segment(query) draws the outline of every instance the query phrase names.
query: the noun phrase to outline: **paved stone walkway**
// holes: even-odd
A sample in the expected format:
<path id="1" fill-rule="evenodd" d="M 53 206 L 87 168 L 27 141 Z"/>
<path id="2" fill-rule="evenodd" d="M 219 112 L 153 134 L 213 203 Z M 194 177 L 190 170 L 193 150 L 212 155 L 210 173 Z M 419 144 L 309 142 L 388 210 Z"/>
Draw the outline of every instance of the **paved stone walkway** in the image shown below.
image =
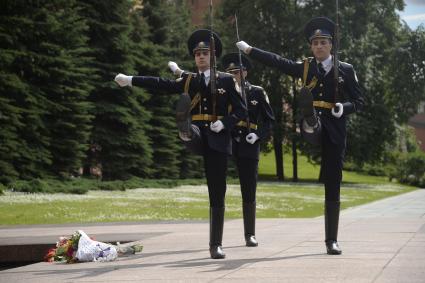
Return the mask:
<path id="1" fill-rule="evenodd" d="M 257 223 L 257 235 L 260 245 L 254 248 L 244 247 L 242 219 L 225 221 L 223 246 L 227 256 L 225 260 L 213 260 L 209 258 L 208 247 L 208 222 L 152 223 L 135 224 L 131 223 L 73 226 L 51 226 L 4 227 L 0 229 L 0 244 L 9 243 L 21 244 L 28 235 L 33 239 L 56 238 L 61 235 L 71 235 L 76 229 L 81 229 L 100 240 L 112 237 L 120 238 L 124 237 L 141 239 L 144 245 L 143 253 L 106 263 L 85 263 L 75 264 L 41 263 L 0 271 L 0 282 L 190 282 L 402 282 L 425 282 L 425 190 L 417 190 L 412 192 L 343 211 L 341 217 L 339 241 L 344 254 L 337 256 L 330 256 L 325 253 L 323 218 L 301 219 L 259 219 Z"/>

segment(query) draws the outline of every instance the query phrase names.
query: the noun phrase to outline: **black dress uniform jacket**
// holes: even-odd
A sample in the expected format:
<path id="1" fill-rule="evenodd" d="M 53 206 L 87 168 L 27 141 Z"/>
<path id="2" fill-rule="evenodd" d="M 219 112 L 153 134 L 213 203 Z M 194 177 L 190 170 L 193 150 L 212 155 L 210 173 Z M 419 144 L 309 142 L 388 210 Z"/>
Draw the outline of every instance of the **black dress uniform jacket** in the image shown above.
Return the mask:
<path id="1" fill-rule="evenodd" d="M 223 123 L 225 128 L 217 134 L 210 130 L 210 121 L 206 120 L 193 120 L 192 123 L 199 127 L 203 135 L 207 136 L 206 140 L 210 148 L 220 152 L 231 154 L 231 131 L 238 121 L 245 118 L 246 112 L 246 107 L 238 90 L 239 90 L 233 77 L 229 74 L 221 72 L 216 73 L 217 78 L 216 83 L 217 92 L 216 99 L 215 114 Z M 213 115 L 213 97 L 210 92 L 210 84 L 203 88 L 200 79 L 201 76 L 197 73 L 192 73 L 184 72 L 182 77 L 175 80 L 171 80 L 157 77 L 145 76 L 137 76 L 132 78 L 132 85 L 142 87 L 147 89 L 164 91 L 170 93 L 180 93 L 184 92 L 184 88 L 187 80 L 191 77 L 189 84 L 188 93 L 191 97 L 193 106 L 191 111 L 192 117 L 195 115 Z"/>
<path id="2" fill-rule="evenodd" d="M 320 118 L 322 125 L 329 134 L 331 141 L 335 144 L 345 145 L 346 135 L 346 115 L 353 113 L 362 108 L 364 104 L 363 98 L 361 96 L 361 90 L 357 80 L 353 66 L 344 62 L 339 61 L 339 72 L 340 82 L 339 91 L 342 101 L 335 101 L 335 92 L 334 67 L 324 76 L 319 72 L 316 60 L 310 58 L 310 61 L 306 84 L 308 85 L 314 77 L 318 78 L 315 87 L 311 90 L 314 101 L 321 101 L 331 103 L 339 102 L 343 104 L 343 116 L 337 118 L 332 115 L 331 109 L 315 106 L 316 111 Z M 252 48 L 249 56 L 267 65 L 276 67 L 286 74 L 296 77 L 303 77 L 304 63 L 290 60 L 281 57 L 276 54 L 256 48 Z"/>
<path id="3" fill-rule="evenodd" d="M 251 144 L 246 141 L 246 137 L 248 133 L 248 127 L 237 125 L 233 131 L 233 153 L 235 157 L 244 157 L 259 160 L 260 146 L 260 141 L 268 138 L 271 132 L 273 121 L 274 123 L 275 118 L 266 93 L 262 87 L 252 85 L 248 82 L 246 82 L 245 92 L 247 100 L 247 104 L 249 119 L 251 126 L 250 133 L 256 133 L 259 138 L 254 144 Z M 254 130 L 252 126 L 256 128 Z"/>

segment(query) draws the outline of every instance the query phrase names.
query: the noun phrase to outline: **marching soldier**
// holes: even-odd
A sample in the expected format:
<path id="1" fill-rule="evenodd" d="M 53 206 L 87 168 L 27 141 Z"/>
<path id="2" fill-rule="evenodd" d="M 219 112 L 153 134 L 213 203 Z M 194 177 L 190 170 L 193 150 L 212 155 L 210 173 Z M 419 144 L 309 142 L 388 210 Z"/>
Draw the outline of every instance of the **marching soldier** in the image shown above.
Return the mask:
<path id="1" fill-rule="evenodd" d="M 347 116 L 361 109 L 364 103 L 361 94 L 361 90 L 353 66 L 347 63 L 338 61 L 338 89 L 339 97 L 336 97 L 336 81 L 333 76 L 334 71 L 331 52 L 335 29 L 335 25 L 329 18 L 319 17 L 309 21 L 305 27 L 304 31 L 314 57 L 305 59 L 304 62 L 296 62 L 283 58 L 278 55 L 250 46 L 244 41 L 237 42 L 237 47 L 252 58 L 270 66 L 277 68 L 286 74 L 303 79 L 303 87 L 300 92 L 299 102 L 303 118 L 301 124 L 301 133 L 307 141 L 321 146 L 321 180 L 324 184 L 325 190 L 325 241 L 328 254 L 342 254 L 337 240 L 340 205 L 340 184 L 342 180 L 342 172 L 346 141 L 346 130 Z"/>
<path id="2" fill-rule="evenodd" d="M 221 72 L 217 72 L 215 77 L 210 77 L 211 72 L 210 64 L 210 37 L 212 33 L 215 44 L 215 53 L 211 55 L 219 57 L 222 49 L 221 42 L 217 34 L 205 29 L 200 29 L 192 33 L 188 40 L 188 47 L 190 55 L 194 56 L 195 62 L 198 69 L 196 73 L 184 73 L 181 78 L 175 80 L 146 76 L 127 76 L 119 73 L 114 80 L 121 86 L 137 86 L 153 90 L 159 90 L 171 93 L 183 93 L 177 104 L 177 122 L 180 138 L 190 150 L 203 156 L 205 173 L 207 181 L 210 206 L 210 254 L 212 259 L 220 259 L 226 257 L 222 247 L 222 242 L 225 206 L 224 202 L 226 190 L 227 156 L 231 154 L 231 131 L 238 121 L 245 118 L 246 108 L 234 79 L 231 75 Z M 217 92 L 211 92 L 211 86 L 214 82 Z M 232 110 L 229 114 L 230 106 Z"/>
<path id="3" fill-rule="evenodd" d="M 247 247 L 253 247 L 258 246 L 255 234 L 256 198 L 256 192 L 258 172 L 258 164 L 260 152 L 260 141 L 265 140 L 269 137 L 275 117 L 269 103 L 268 97 L 263 88 L 251 84 L 244 80 L 246 98 L 248 113 L 248 119 L 238 122 L 232 132 L 232 151 L 236 162 L 241 188 L 243 207 L 244 234 Z M 222 64 L 226 71 L 234 76 L 240 88 L 242 83 L 240 73 L 239 53 L 229 53 L 222 57 Z M 245 79 L 251 67 L 250 61 L 243 55 L 241 55 L 243 72 L 243 78 Z M 169 62 L 169 67 L 174 74 L 180 76 L 184 73 L 175 62 Z M 258 123 L 261 122 L 261 127 Z"/>
<path id="4" fill-rule="evenodd" d="M 247 58 L 242 55 L 242 73 L 244 80 L 241 80 L 239 53 L 230 53 L 222 56 L 222 63 L 226 71 L 234 75 L 240 87 L 244 83 L 245 92 L 248 111 L 248 119 L 240 121 L 236 126 L 232 132 L 233 154 L 237 166 L 241 189 L 243 205 L 243 212 L 244 234 L 246 246 L 253 247 L 258 245 L 255 235 L 256 201 L 256 192 L 258 172 L 258 166 L 260 151 L 260 141 L 269 138 L 274 120 L 275 120 L 273 112 L 270 106 L 268 97 L 263 88 L 250 84 L 245 78 L 251 68 L 251 64 Z"/>

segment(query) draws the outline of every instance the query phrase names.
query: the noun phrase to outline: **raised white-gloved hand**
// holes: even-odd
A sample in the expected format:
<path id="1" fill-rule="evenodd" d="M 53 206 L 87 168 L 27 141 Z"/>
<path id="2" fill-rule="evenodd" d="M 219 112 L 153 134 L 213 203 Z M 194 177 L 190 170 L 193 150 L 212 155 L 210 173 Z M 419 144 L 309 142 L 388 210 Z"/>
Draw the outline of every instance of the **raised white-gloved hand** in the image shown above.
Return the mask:
<path id="1" fill-rule="evenodd" d="M 180 76 L 183 71 L 184 70 L 181 70 L 177 64 L 178 63 L 172 62 L 174 61 L 169 61 L 168 64 L 168 66 L 173 73 L 175 75 L 176 75 Z"/>
<path id="2" fill-rule="evenodd" d="M 334 108 L 331 109 L 331 112 L 334 117 L 339 118 L 343 115 L 343 105 L 340 103 L 336 103 Z M 338 112 L 335 111 L 336 108 L 338 108 Z"/>
<path id="3" fill-rule="evenodd" d="M 245 54 L 249 54 L 249 51 L 250 53 L 252 47 L 245 42 L 246 41 L 240 41 L 236 43 L 237 48 L 244 52 Z"/>
<path id="4" fill-rule="evenodd" d="M 211 130 L 217 133 L 218 133 L 222 130 L 224 129 L 224 125 L 221 120 L 218 120 L 214 122 L 211 122 L 210 127 Z"/>
<path id="5" fill-rule="evenodd" d="M 119 73 L 115 78 L 114 80 L 122 87 L 127 86 L 132 86 L 132 76 L 129 76 Z"/>
<path id="6" fill-rule="evenodd" d="M 251 144 L 254 144 L 259 138 L 257 134 L 253 133 L 249 133 L 246 137 L 246 141 Z"/>

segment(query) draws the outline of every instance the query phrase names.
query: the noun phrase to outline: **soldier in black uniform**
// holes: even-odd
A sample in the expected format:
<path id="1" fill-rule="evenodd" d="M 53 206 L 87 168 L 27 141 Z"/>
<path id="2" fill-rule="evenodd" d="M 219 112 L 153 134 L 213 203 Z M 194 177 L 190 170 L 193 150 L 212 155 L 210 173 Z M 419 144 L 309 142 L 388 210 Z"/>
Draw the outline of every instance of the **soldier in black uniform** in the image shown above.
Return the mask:
<path id="1" fill-rule="evenodd" d="M 361 90 L 353 66 L 347 63 L 339 61 L 338 66 L 339 75 L 338 80 L 339 97 L 335 98 L 335 83 L 331 52 L 334 35 L 335 25 L 329 18 L 319 17 L 311 20 L 305 27 L 305 34 L 310 45 L 314 58 L 308 58 L 301 62 L 296 62 L 283 58 L 278 55 L 250 46 L 242 40 L 235 45 L 251 57 L 267 65 L 277 68 L 286 74 L 303 79 L 304 86 L 300 92 L 300 107 L 303 117 L 301 124 L 301 131 L 306 140 L 314 144 L 321 144 L 321 179 L 325 187 L 325 241 L 328 254 L 342 254 L 337 241 L 340 204 L 340 184 L 342 180 L 342 172 L 346 141 L 346 130 L 347 116 L 361 109 L 364 103 L 361 94 Z"/>
<path id="2" fill-rule="evenodd" d="M 237 167 L 241 188 L 243 204 L 244 236 L 245 236 L 246 246 L 254 247 L 258 245 L 255 235 L 256 195 L 256 191 L 258 171 L 258 165 L 260 150 L 260 141 L 265 140 L 269 137 L 274 119 L 274 115 L 269 103 L 268 97 L 263 88 L 253 85 L 245 80 L 245 92 L 249 117 L 248 120 L 239 121 L 232 133 L 232 151 Z M 239 57 L 239 53 L 230 53 L 222 56 L 222 64 L 226 72 L 231 73 L 235 78 L 239 86 L 241 86 Z M 245 55 L 241 55 L 244 79 L 251 68 L 251 64 Z M 169 66 L 172 72 L 179 76 L 185 73 L 175 62 L 169 62 Z"/>
<path id="3" fill-rule="evenodd" d="M 121 86 L 137 86 L 152 90 L 159 90 L 171 93 L 183 93 L 177 105 L 177 120 L 180 137 L 189 149 L 203 156 L 205 173 L 207 181 L 210 205 L 210 257 L 216 259 L 224 258 L 225 254 L 222 249 L 222 239 L 225 207 L 224 203 L 226 188 L 227 156 L 231 154 L 231 130 L 240 120 L 245 118 L 246 109 L 235 80 L 230 74 L 218 72 L 215 78 L 210 78 L 210 37 L 211 31 L 202 29 L 194 32 L 188 39 L 188 45 L 189 53 L 194 56 L 196 65 L 199 70 L 195 73 L 184 73 L 181 78 L 175 80 L 146 76 L 126 76 L 119 73 L 114 80 Z M 220 40 L 217 34 L 213 33 L 215 41 L 215 55 L 219 57 L 222 49 Z M 216 84 L 216 93 L 211 93 L 210 82 L 215 79 Z"/>
<path id="4" fill-rule="evenodd" d="M 234 129 L 232 133 L 233 154 L 237 166 L 241 189 L 243 205 L 243 212 L 244 234 L 246 246 L 253 247 L 258 245 L 255 235 L 256 195 L 259 156 L 260 152 L 260 141 L 265 140 L 269 138 L 274 120 L 275 120 L 273 112 L 269 104 L 269 100 L 267 95 L 263 88 L 250 84 L 248 81 L 244 80 L 246 100 L 248 111 L 248 119 L 239 122 Z M 222 56 L 222 63 L 225 71 L 234 75 L 240 87 L 241 85 L 240 66 L 238 53 L 230 53 Z M 242 66 L 244 79 L 247 75 L 251 68 L 251 64 L 247 58 L 242 55 Z"/>

